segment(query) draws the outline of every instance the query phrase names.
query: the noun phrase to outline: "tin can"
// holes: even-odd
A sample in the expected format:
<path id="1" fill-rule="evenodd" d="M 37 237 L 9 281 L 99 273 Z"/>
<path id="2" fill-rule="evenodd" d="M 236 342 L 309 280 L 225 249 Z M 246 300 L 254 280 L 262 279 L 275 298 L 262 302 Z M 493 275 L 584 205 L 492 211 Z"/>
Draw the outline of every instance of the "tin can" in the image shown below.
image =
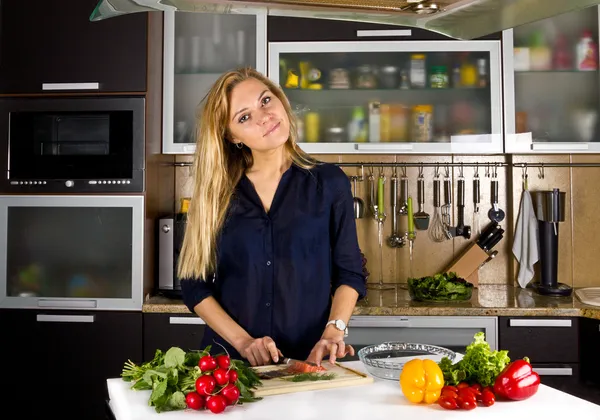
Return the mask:
<path id="1" fill-rule="evenodd" d="M 308 112 L 305 116 L 304 132 L 305 140 L 307 142 L 315 143 L 319 141 L 319 134 L 320 126 L 319 128 L 320 119 L 319 114 L 315 112 Z"/>

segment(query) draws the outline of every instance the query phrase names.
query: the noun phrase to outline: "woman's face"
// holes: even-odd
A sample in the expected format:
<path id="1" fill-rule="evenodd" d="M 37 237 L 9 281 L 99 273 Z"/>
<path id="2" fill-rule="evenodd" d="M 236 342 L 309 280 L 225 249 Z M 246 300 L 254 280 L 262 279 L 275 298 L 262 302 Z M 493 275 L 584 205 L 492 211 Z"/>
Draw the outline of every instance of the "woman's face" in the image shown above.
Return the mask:
<path id="1" fill-rule="evenodd" d="M 228 128 L 232 136 L 232 141 L 237 144 L 241 142 L 254 151 L 266 151 L 278 148 L 288 140 L 290 131 L 289 120 L 282 103 L 268 88 L 265 84 L 255 79 L 251 78 L 240 83 L 234 87 L 231 93 Z"/>

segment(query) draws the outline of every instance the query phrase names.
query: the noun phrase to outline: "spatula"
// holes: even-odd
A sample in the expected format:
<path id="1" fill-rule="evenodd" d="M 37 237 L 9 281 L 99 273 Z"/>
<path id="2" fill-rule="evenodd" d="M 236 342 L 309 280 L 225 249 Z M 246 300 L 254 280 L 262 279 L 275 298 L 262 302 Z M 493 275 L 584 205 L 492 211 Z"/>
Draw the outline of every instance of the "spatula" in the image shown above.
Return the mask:
<path id="1" fill-rule="evenodd" d="M 415 226 L 417 230 L 427 230 L 429 227 L 430 215 L 423 210 L 425 194 L 424 189 L 424 180 L 422 176 L 419 176 L 417 183 L 418 209 L 418 211 L 413 215 L 414 221 Z"/>

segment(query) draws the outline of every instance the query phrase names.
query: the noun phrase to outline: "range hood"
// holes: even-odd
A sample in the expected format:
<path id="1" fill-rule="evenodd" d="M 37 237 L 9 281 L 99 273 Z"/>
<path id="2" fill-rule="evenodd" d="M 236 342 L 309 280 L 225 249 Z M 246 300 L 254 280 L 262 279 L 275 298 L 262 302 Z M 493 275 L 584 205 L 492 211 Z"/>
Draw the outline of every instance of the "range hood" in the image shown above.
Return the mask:
<path id="1" fill-rule="evenodd" d="M 268 15 L 356 21 L 421 28 L 436 32 L 458 39 L 472 39 L 550 17 L 600 4 L 600 0 L 394 0 L 208 0 L 101 0 L 90 16 L 91 22 L 130 13 L 149 11 L 170 11 L 233 14 L 259 9 L 266 10 Z M 590 13 L 595 13 L 595 9 L 590 9 Z"/>

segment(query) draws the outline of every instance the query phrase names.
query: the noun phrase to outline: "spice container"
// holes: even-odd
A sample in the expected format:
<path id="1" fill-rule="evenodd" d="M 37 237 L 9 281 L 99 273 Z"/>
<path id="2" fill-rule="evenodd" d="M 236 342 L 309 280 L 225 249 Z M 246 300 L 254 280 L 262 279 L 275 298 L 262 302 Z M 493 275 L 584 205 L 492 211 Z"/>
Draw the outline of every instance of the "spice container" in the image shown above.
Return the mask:
<path id="1" fill-rule="evenodd" d="M 340 143 L 345 141 L 347 137 L 344 127 L 335 124 L 327 128 L 326 133 L 326 139 L 325 139 L 327 143 Z"/>
<path id="2" fill-rule="evenodd" d="M 432 72 L 430 76 L 430 88 L 436 88 L 445 89 L 449 87 L 449 79 L 446 66 L 432 66 Z"/>
<path id="3" fill-rule="evenodd" d="M 355 87 L 361 89 L 373 89 L 377 88 L 376 69 L 369 65 L 364 65 L 356 68 L 356 78 Z"/>
<path id="4" fill-rule="evenodd" d="M 350 89 L 350 78 L 348 70 L 344 68 L 335 68 L 330 71 L 329 78 L 329 85 L 330 89 Z"/>
<path id="5" fill-rule="evenodd" d="M 318 113 L 314 112 L 308 112 L 305 116 L 305 123 L 304 130 L 305 142 L 319 142 L 319 126 L 320 118 Z"/>
<path id="6" fill-rule="evenodd" d="M 480 88 L 484 88 L 488 86 L 487 61 L 485 58 L 481 58 L 477 60 L 478 78 L 478 85 Z"/>
<path id="7" fill-rule="evenodd" d="M 412 142 L 431 142 L 433 135 L 433 105 L 417 105 L 413 107 L 412 114 Z"/>
<path id="8" fill-rule="evenodd" d="M 422 88 L 426 87 L 426 77 L 425 58 L 425 54 L 412 54 L 410 64 L 410 77 L 411 87 L 416 88 Z"/>
<path id="9" fill-rule="evenodd" d="M 394 89 L 398 88 L 399 83 L 398 76 L 399 72 L 397 67 L 393 66 L 385 66 L 380 69 L 380 74 L 379 79 L 380 83 L 380 87 L 386 89 Z"/>

